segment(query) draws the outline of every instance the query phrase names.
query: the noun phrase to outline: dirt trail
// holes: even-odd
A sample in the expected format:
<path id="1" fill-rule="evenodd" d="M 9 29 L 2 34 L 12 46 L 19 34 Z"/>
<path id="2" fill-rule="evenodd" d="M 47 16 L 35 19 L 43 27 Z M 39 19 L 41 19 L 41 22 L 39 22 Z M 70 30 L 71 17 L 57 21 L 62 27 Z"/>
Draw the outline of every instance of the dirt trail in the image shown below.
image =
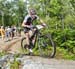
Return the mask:
<path id="1" fill-rule="evenodd" d="M 26 56 L 26 55 L 23 57 L 21 58 L 25 58 L 22 60 L 26 62 L 25 63 L 24 68 L 33 69 L 31 68 L 36 69 L 36 68 L 39 69 L 75 69 L 75 61 L 69 60 L 60 60 L 48 58 L 46 58 L 35 56 Z M 13 44 L 15 45 L 11 47 L 10 50 L 12 52 L 17 53 L 21 53 L 19 51 L 21 48 L 20 41 L 18 42 L 15 44 Z"/>
<path id="2" fill-rule="evenodd" d="M 0 41 L 0 50 L 5 51 L 7 51 L 11 48 L 18 42 L 20 43 L 22 37 L 18 37 L 16 38 L 15 38 L 12 40 L 6 42 L 1 40 Z M 17 46 L 17 45 L 16 44 L 16 46 Z M 15 48 L 14 47 L 14 49 L 15 49 Z"/>
<path id="3" fill-rule="evenodd" d="M 14 45 L 7 50 L 9 51 L 7 52 L 16 54 L 20 53 L 21 49 L 21 40 L 19 40 L 14 44 L 12 44 Z"/>
<path id="4" fill-rule="evenodd" d="M 75 61 L 72 61 L 72 60 L 57 60 L 57 59 L 51 59 L 51 58 L 48 59 L 48 58 L 38 57 L 38 56 L 26 56 L 26 55 L 22 57 L 21 59 L 23 59 L 23 60 L 25 64 L 24 65 L 22 69 L 24 68 L 24 69 L 75 69 Z M 5 47 L 5 49 L 7 52 L 9 52 L 9 53 L 20 53 L 20 50 L 21 50 L 21 38 L 19 38 L 15 40 L 8 44 L 8 46 L 7 47 Z M 23 58 L 24 58 L 24 59 Z"/>

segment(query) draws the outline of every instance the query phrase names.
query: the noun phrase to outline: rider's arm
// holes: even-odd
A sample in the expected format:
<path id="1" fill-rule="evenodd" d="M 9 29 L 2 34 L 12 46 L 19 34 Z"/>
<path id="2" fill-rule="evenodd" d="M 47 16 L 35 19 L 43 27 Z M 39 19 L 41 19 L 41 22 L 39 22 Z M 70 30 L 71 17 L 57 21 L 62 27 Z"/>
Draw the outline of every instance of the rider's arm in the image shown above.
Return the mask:
<path id="1" fill-rule="evenodd" d="M 26 25 L 27 21 L 27 20 L 29 16 L 27 15 L 24 19 L 23 23 L 22 24 L 23 27 L 29 27 L 29 25 Z"/>
<path id="2" fill-rule="evenodd" d="M 45 24 L 43 23 L 45 22 L 36 15 L 37 19 L 38 20 L 39 20 L 41 24 Z"/>
<path id="3" fill-rule="evenodd" d="M 22 27 L 30 27 L 30 26 L 25 24 L 25 22 L 23 22 L 22 25 Z"/>
<path id="4" fill-rule="evenodd" d="M 40 18 L 40 23 L 44 23 L 45 22 L 41 19 Z"/>
<path id="5" fill-rule="evenodd" d="M 40 23 L 44 26 L 46 26 L 45 22 L 41 19 L 39 19 Z"/>

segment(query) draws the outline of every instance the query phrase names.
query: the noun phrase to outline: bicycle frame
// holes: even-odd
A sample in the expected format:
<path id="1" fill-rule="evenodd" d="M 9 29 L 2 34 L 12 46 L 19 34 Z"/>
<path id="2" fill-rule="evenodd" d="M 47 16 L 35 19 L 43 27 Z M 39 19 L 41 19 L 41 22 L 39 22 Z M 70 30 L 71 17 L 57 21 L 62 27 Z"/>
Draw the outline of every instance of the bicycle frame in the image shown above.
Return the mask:
<path id="1" fill-rule="evenodd" d="M 38 46 L 38 48 L 41 56 L 43 55 L 47 56 L 54 57 L 56 52 L 56 46 L 54 42 L 50 33 L 51 32 L 44 34 L 43 35 L 41 31 L 40 33 L 40 28 L 39 30 L 36 26 L 35 29 L 37 30 L 34 31 L 32 35 L 29 39 L 30 46 L 29 44 L 30 48 L 32 48 L 33 50 L 33 47 L 35 52 L 35 48 L 36 50 Z M 23 38 L 21 41 L 21 46 L 24 51 L 25 46 L 24 48 L 25 44 L 23 44 L 23 40 L 26 38 Z M 45 27 L 48 29 L 48 26 Z M 33 43 L 34 38 L 35 40 Z M 36 46 L 36 44 L 37 44 L 39 45 Z M 47 40 L 48 41 L 45 40 L 46 38 Z M 35 28 L 31 29 L 32 30 Z M 39 42 L 37 43 L 35 42 Z M 46 51 L 46 52 L 45 53 L 45 51 Z"/>
<path id="2" fill-rule="evenodd" d="M 35 28 L 36 29 L 31 37 L 29 40 L 30 40 L 30 45 L 32 43 L 33 38 L 35 37 L 35 42 L 34 42 L 34 45 L 35 45 L 36 39 L 37 38 L 37 35 L 39 37 L 40 34 L 41 34 L 39 30 L 45 27 L 42 26 L 42 25 L 36 25 L 36 26 L 34 26 L 31 28 L 31 30 Z M 35 37 L 36 36 L 36 37 Z"/>
<path id="3" fill-rule="evenodd" d="M 36 29 L 30 39 L 29 40 L 31 45 L 32 43 L 32 41 L 35 37 L 35 41 L 33 47 L 35 45 L 36 41 L 36 39 L 39 33 L 40 33 L 38 29 L 35 27 Z"/>

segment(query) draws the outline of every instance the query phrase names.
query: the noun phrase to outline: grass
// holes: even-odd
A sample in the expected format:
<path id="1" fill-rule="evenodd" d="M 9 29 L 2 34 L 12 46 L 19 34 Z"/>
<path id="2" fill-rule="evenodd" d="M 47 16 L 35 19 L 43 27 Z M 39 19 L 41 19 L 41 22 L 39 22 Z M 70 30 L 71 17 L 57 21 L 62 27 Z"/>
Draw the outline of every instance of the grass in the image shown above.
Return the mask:
<path id="1" fill-rule="evenodd" d="M 73 53 L 67 51 L 67 50 L 60 47 L 57 47 L 56 52 L 55 58 L 58 59 L 62 59 L 71 60 L 75 60 L 75 54 L 71 54 Z M 37 47 L 33 49 L 34 53 L 34 55 L 40 55 L 38 48 Z M 8 53 L 4 52 L 0 52 L 0 57 L 6 55 Z M 21 53 L 19 55 L 24 53 L 21 49 L 20 51 Z M 17 55 L 16 57 L 18 57 Z"/>
<path id="2" fill-rule="evenodd" d="M 73 60 L 75 60 L 75 54 L 73 54 L 70 52 L 69 52 L 65 49 L 58 47 L 57 48 L 56 54 L 55 58 L 60 59 Z"/>
<path id="3" fill-rule="evenodd" d="M 59 47 L 57 47 L 56 50 L 56 54 L 54 58 L 59 59 L 71 60 L 75 60 L 75 54 L 71 54 L 73 53 L 67 51 L 66 49 Z M 37 55 L 35 56 L 40 55 L 38 48 L 37 47 L 33 49 L 34 53 L 34 55 Z M 21 50 L 19 50 L 23 53 L 25 53 Z"/>
<path id="4" fill-rule="evenodd" d="M 19 69 L 20 62 L 19 64 L 19 62 L 15 60 L 14 62 L 10 64 L 10 69 Z"/>
<path id="5" fill-rule="evenodd" d="M 3 52 L 0 52 L 0 57 L 1 57 L 7 54 L 5 51 L 1 51 Z"/>

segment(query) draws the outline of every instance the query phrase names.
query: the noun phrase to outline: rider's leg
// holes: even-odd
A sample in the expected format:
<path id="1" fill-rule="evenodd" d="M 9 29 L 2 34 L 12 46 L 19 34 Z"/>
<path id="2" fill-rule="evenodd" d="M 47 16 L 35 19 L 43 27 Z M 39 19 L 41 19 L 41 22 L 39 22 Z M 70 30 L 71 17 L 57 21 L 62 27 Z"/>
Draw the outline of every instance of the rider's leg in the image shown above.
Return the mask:
<path id="1" fill-rule="evenodd" d="M 31 29 L 29 32 L 29 37 L 30 39 L 33 34 L 33 31 Z"/>
<path id="2" fill-rule="evenodd" d="M 33 34 L 33 31 L 29 30 L 28 34 L 29 32 L 29 37 L 30 39 Z M 29 45 L 29 51 L 32 53 L 33 52 L 32 47 L 32 45 Z"/>
<path id="3" fill-rule="evenodd" d="M 30 39 L 29 41 L 30 35 L 29 37 L 30 31 L 29 31 L 25 33 L 26 41 L 26 45 L 27 49 L 31 52 L 33 52 L 30 45 L 30 41 L 29 43 Z"/>
<path id="4" fill-rule="evenodd" d="M 25 27 L 24 30 L 26 41 L 26 47 L 30 46 L 29 45 L 29 31 L 30 29 Z"/>
<path id="5" fill-rule="evenodd" d="M 30 45 L 29 38 L 29 32 L 28 32 L 25 34 L 26 38 L 26 48 L 31 52 L 33 52 Z"/>
<path id="6" fill-rule="evenodd" d="M 29 32 L 25 33 L 26 41 L 26 45 L 29 46 L 29 33 L 27 33 Z"/>

